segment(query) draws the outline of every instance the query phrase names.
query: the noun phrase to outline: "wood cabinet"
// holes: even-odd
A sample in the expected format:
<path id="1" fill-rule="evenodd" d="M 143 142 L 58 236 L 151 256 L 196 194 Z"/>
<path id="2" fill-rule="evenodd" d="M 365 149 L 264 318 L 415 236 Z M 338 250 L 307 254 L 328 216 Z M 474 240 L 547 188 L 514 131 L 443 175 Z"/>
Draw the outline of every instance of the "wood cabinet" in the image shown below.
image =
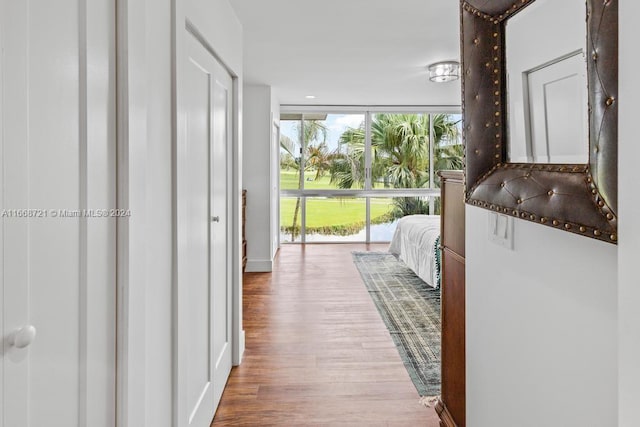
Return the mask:
<path id="1" fill-rule="evenodd" d="M 441 266 L 442 270 L 441 293 L 441 314 L 442 318 L 441 351 L 441 396 L 436 405 L 436 410 L 439 414 L 441 427 L 464 427 L 466 422 L 465 405 L 465 267 L 465 215 L 464 192 L 464 176 L 462 171 L 442 171 L 438 173 L 441 178 L 441 247 L 442 251 Z"/>

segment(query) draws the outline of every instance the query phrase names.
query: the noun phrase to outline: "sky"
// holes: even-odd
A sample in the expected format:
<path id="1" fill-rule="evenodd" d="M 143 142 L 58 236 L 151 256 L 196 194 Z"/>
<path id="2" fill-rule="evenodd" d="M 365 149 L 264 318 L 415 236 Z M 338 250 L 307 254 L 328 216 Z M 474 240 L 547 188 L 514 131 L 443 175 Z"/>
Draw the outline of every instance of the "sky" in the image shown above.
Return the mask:
<path id="1" fill-rule="evenodd" d="M 338 148 L 340 137 L 345 130 L 351 127 L 356 128 L 364 121 L 364 114 L 360 113 L 358 114 L 328 114 L 324 123 L 328 130 L 327 135 L 327 145 L 330 152 Z M 281 134 L 284 135 L 297 142 L 299 141 L 298 128 L 298 121 L 281 121 Z"/>

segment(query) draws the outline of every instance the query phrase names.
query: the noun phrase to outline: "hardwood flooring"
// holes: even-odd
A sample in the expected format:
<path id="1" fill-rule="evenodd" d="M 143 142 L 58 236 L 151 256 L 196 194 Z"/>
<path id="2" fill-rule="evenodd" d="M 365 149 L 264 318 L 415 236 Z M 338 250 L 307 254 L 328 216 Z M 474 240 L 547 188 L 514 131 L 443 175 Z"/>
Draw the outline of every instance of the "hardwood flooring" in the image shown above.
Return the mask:
<path id="1" fill-rule="evenodd" d="M 386 251 L 388 244 L 314 244 L 310 245 L 283 245 L 276 259 L 273 273 L 246 273 L 244 277 L 244 326 L 246 334 L 246 349 L 242 364 L 233 369 L 212 426 L 439 426 L 438 418 L 433 408 L 427 408 L 419 404 L 419 398 L 388 332 L 366 290 L 352 261 L 351 251 Z"/>

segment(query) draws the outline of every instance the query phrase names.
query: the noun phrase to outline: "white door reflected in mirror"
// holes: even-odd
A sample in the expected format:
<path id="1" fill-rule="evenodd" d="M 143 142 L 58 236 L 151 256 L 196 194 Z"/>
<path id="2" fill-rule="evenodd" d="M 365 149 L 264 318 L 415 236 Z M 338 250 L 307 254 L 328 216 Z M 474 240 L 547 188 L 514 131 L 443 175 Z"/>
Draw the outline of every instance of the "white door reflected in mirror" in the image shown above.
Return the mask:
<path id="1" fill-rule="evenodd" d="M 585 55 L 586 39 L 586 4 L 584 0 L 564 0 L 558 3 L 547 0 L 537 0 L 508 21 L 506 27 L 508 122 L 508 161 L 526 163 L 550 163 L 583 164 L 588 163 L 588 125 L 587 68 Z"/>

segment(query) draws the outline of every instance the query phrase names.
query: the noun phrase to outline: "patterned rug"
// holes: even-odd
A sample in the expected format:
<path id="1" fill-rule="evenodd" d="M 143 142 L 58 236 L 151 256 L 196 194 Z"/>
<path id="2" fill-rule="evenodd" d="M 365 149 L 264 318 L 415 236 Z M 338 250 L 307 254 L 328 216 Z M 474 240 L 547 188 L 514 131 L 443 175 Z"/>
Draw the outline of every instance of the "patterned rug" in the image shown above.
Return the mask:
<path id="1" fill-rule="evenodd" d="M 410 270 L 405 264 L 390 253 L 376 252 L 352 252 L 353 259 L 374 302 L 393 339 L 408 372 L 420 396 L 435 396 L 440 394 L 440 346 L 441 340 L 440 291 L 427 285 Z"/>

